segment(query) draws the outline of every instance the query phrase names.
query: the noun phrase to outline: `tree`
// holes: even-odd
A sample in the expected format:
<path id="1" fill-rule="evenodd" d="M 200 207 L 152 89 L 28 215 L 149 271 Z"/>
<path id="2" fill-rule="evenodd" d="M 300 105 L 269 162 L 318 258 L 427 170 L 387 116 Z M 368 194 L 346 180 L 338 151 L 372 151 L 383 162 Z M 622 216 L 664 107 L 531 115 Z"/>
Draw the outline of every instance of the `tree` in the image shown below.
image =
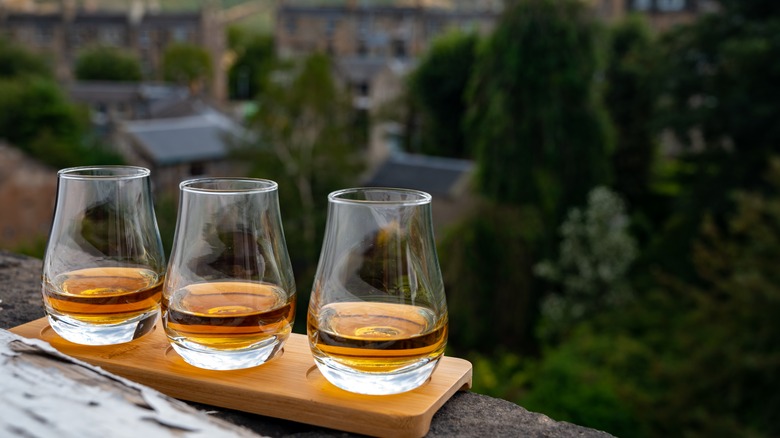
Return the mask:
<path id="1" fill-rule="evenodd" d="M 324 55 L 314 54 L 297 64 L 291 69 L 280 73 L 286 80 L 269 83 L 266 91 L 257 96 L 258 111 L 250 121 L 255 139 L 237 150 L 237 155 L 252 166 L 253 175 L 278 181 L 281 207 L 286 239 L 298 281 L 299 301 L 307 297 L 324 229 L 327 206 L 327 194 L 333 190 L 354 184 L 358 177 L 362 164 L 359 152 L 361 145 L 356 139 L 353 110 L 348 96 L 342 94 L 332 81 L 330 61 Z M 305 322 L 306 306 L 301 304 L 298 321 Z"/>
<path id="2" fill-rule="evenodd" d="M 600 70 L 596 25 L 582 2 L 571 0 L 522 0 L 508 4 L 493 34 L 480 48 L 474 73 L 469 86 L 467 125 L 470 142 L 475 151 L 478 168 L 476 178 L 480 192 L 491 199 L 512 204 L 532 204 L 540 207 L 545 217 L 553 227 L 558 224 L 567 209 L 584 203 L 589 190 L 596 185 L 608 183 L 610 179 L 609 157 L 613 144 L 611 127 L 600 98 L 596 77 Z"/>
<path id="3" fill-rule="evenodd" d="M 254 97 L 266 87 L 270 74 L 274 67 L 276 60 L 273 38 L 269 35 L 243 35 L 231 27 L 231 49 L 236 53 L 236 59 L 229 71 L 229 83 L 230 97 L 234 99 L 249 99 Z"/>
<path id="4" fill-rule="evenodd" d="M 780 67 L 774 61 L 780 54 L 780 42 L 776 37 L 780 24 L 780 11 L 776 2 L 769 0 L 722 1 L 723 13 L 709 15 L 668 35 L 662 40 L 665 50 L 664 91 L 667 95 L 661 121 L 675 133 L 685 152 L 684 158 L 689 164 L 690 171 L 679 176 L 692 189 L 687 193 L 686 204 L 692 212 L 708 210 L 720 214 L 730 209 L 729 190 L 735 188 L 751 189 L 765 187 L 762 177 L 771 156 L 780 152 L 780 127 L 775 121 L 780 115 L 780 91 L 776 85 L 780 79 Z"/>
<path id="5" fill-rule="evenodd" d="M 588 191 L 595 186 L 609 182 L 609 154 L 612 145 L 610 125 L 599 99 L 595 77 L 599 69 L 596 26 L 581 3 L 575 0 L 523 0 L 508 4 L 495 30 L 478 48 L 474 69 L 467 91 L 466 133 L 477 162 L 476 181 L 479 192 L 489 200 L 476 217 L 458 227 L 450 246 L 443 246 L 443 269 L 454 319 L 461 318 L 463 329 L 452 328 L 453 339 L 467 347 L 477 348 L 486 353 L 504 348 L 526 354 L 538 353 L 534 331 L 542 287 L 541 280 L 534 278 L 532 267 L 545 257 L 552 257 L 557 247 L 557 228 L 568 208 L 584 204 Z"/>
<path id="6" fill-rule="evenodd" d="M 439 249 L 450 318 L 458 323 L 451 324 L 448 344 L 448 348 L 460 354 L 476 351 L 489 354 L 506 349 L 519 354 L 535 353 L 536 346 L 533 330 L 538 315 L 533 272 L 533 266 L 536 261 L 535 238 L 542 230 L 542 225 L 535 209 L 503 205 L 486 202 L 474 209 L 474 214 L 455 226 L 445 234 Z"/>
<path id="7" fill-rule="evenodd" d="M 629 222 L 622 199 L 606 187 L 596 187 L 590 192 L 587 207 L 583 210 L 576 208 L 571 210 L 560 228 L 562 238 L 557 261 L 547 260 L 535 266 L 535 273 L 557 287 L 544 298 L 542 309 L 542 333 L 546 340 L 563 335 L 579 322 L 592 318 L 594 314 L 626 305 L 632 294 L 627 272 L 637 255 L 637 244 L 628 231 Z"/>
<path id="8" fill-rule="evenodd" d="M 52 71 L 43 58 L 32 53 L 18 46 L 11 43 L 4 38 L 0 38 L 0 78 L 10 78 L 19 77 L 27 75 L 33 76 L 40 76 L 50 78 L 53 76 Z"/>
<path id="9" fill-rule="evenodd" d="M 604 400 L 620 407 L 619 415 L 638 423 L 631 436 L 778 436 L 780 429 L 775 417 L 780 405 L 780 383 L 776 376 L 780 361 L 780 327 L 775 321 L 780 308 L 780 272 L 776 268 L 780 260 L 780 159 L 772 158 L 762 191 L 732 193 L 736 208 L 721 225 L 709 214 L 702 221 L 692 247 L 692 262 L 697 276 L 692 279 L 668 273 L 661 274 L 653 290 L 639 291 L 629 306 L 596 315 L 580 325 L 566 341 L 546 352 L 535 373 L 527 377 L 527 396 L 517 400 L 528 408 L 596 428 L 600 409 L 596 402 L 567 401 L 571 395 L 588 393 L 600 386 Z M 621 436 L 621 430 L 602 425 L 603 429 Z M 567 397 L 562 397 L 560 382 L 565 385 Z M 630 430 L 621 427 L 624 435 Z"/>
<path id="10" fill-rule="evenodd" d="M 172 44 L 166 48 L 163 54 L 162 67 L 164 79 L 179 84 L 183 84 L 188 86 L 193 94 L 197 94 L 202 88 L 204 82 L 212 77 L 213 73 L 213 69 L 211 56 L 208 51 L 196 45 L 181 43 L 176 44 Z"/>
<path id="11" fill-rule="evenodd" d="M 463 158 L 470 157 L 462 126 L 466 110 L 465 91 L 472 71 L 478 39 L 476 34 L 470 33 L 450 32 L 434 41 L 432 45 L 409 78 L 409 91 L 423 111 L 423 132 L 418 151 L 423 154 Z"/>
<path id="12" fill-rule="evenodd" d="M 46 132 L 66 143 L 78 140 L 83 128 L 83 121 L 54 82 L 46 79 L 33 77 L 32 79 L 17 79 L 0 81 L 0 132 L 7 141 L 29 152 L 31 145 L 40 133 Z"/>
<path id="13" fill-rule="evenodd" d="M 631 207 L 643 207 L 647 205 L 651 189 L 651 173 L 656 156 L 657 146 L 657 133 L 654 127 L 657 106 L 660 95 L 659 78 L 656 74 L 657 50 L 649 28 L 641 16 L 634 15 L 610 28 L 609 61 L 605 77 L 607 85 L 605 101 L 616 130 L 615 150 L 612 159 L 614 174 L 613 186 L 626 200 Z"/>
<path id="14" fill-rule="evenodd" d="M 676 275 L 693 278 L 695 272 L 690 260 L 681 260 L 668 254 L 688 254 L 698 226 L 705 214 L 712 214 L 716 222 L 722 222 L 735 208 L 730 194 L 736 189 L 752 191 L 766 189 L 767 185 L 762 178 L 770 156 L 780 153 L 780 125 L 774 121 L 780 119 L 780 65 L 775 61 L 780 55 L 780 42 L 776 37 L 780 29 L 780 10 L 773 0 L 729 0 L 721 2 L 722 12 L 701 17 L 695 22 L 667 34 L 660 40 L 663 60 L 661 74 L 663 98 L 658 120 L 659 125 L 673 133 L 680 150 L 673 179 L 681 190 L 676 195 L 673 213 L 649 250 L 647 258 Z"/>
<path id="15" fill-rule="evenodd" d="M 98 47 L 86 50 L 80 54 L 77 60 L 75 68 L 75 75 L 78 80 L 96 80 L 129 82 L 140 81 L 142 77 L 140 61 L 133 55 L 111 47 Z"/>
<path id="16" fill-rule="evenodd" d="M 45 163 L 55 167 L 65 167 L 95 164 L 119 164 L 123 161 L 119 156 L 91 140 L 87 134 L 87 112 L 69 102 L 56 83 L 49 79 L 39 76 L 31 76 L 27 78 L 0 79 L 0 137 L 16 147 Z"/>

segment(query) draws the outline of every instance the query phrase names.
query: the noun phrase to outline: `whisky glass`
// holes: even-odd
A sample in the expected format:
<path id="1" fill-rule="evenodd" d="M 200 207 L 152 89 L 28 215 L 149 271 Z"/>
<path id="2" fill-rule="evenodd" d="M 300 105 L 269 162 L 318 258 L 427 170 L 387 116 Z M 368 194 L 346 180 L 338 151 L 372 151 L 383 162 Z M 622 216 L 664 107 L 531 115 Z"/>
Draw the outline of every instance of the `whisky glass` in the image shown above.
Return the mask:
<path id="1" fill-rule="evenodd" d="M 351 392 L 374 395 L 396 394 L 414 389 L 425 383 L 433 372 L 445 350 L 448 328 L 448 318 L 443 283 L 436 251 L 432 226 L 430 194 L 413 190 L 377 188 L 353 188 L 330 193 L 326 230 L 308 310 L 307 327 L 309 343 L 316 365 L 325 378 L 337 387 Z"/>
<path id="2" fill-rule="evenodd" d="M 74 343 L 90 345 L 108 345 L 128 342 L 151 331 L 159 314 L 162 284 L 165 267 L 164 255 L 153 207 L 148 169 L 130 166 L 94 166 L 62 169 L 58 173 L 58 185 L 54 217 L 43 265 L 42 282 L 43 302 L 50 326 L 62 337 Z"/>
<path id="3" fill-rule="evenodd" d="M 260 365 L 275 357 L 281 350 L 291 331 L 295 310 L 295 283 L 281 223 L 278 203 L 277 184 L 269 180 L 242 178 L 201 178 L 181 182 L 180 187 L 180 201 L 174 243 L 163 289 L 163 327 L 173 348 L 187 363 L 200 368 L 219 370 L 243 369 Z"/>

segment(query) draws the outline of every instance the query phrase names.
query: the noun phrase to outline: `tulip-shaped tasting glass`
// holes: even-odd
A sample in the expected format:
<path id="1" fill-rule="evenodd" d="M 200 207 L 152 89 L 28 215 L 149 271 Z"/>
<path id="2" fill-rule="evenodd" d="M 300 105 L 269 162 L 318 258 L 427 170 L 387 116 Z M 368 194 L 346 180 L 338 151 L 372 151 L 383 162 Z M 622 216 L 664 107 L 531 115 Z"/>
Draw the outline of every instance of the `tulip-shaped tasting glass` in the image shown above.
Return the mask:
<path id="1" fill-rule="evenodd" d="M 242 178 L 204 178 L 185 181 L 180 184 L 180 201 L 174 242 L 163 291 L 163 326 L 174 349 L 185 361 L 200 368 L 222 370 L 246 368 L 263 364 L 280 352 L 291 331 L 295 308 L 295 283 L 281 223 L 276 183 L 269 180 Z"/>
<path id="2" fill-rule="evenodd" d="M 52 227 L 44 259 L 42 281 L 44 307 L 51 327 L 64 338 L 75 343 L 91 345 L 107 345 L 128 342 L 151 331 L 159 314 L 161 285 L 165 268 L 164 254 L 153 209 L 148 169 L 129 166 L 94 166 L 63 169 L 58 172 L 57 197 Z"/>
<path id="3" fill-rule="evenodd" d="M 318 369 L 333 385 L 352 392 L 376 395 L 392 394 L 408 391 L 418 387 L 427 381 L 445 350 L 448 318 L 444 288 L 436 251 L 431 220 L 431 195 L 415 190 L 375 188 L 353 188 L 330 193 L 326 230 L 309 306 L 307 326 L 310 346 Z"/>

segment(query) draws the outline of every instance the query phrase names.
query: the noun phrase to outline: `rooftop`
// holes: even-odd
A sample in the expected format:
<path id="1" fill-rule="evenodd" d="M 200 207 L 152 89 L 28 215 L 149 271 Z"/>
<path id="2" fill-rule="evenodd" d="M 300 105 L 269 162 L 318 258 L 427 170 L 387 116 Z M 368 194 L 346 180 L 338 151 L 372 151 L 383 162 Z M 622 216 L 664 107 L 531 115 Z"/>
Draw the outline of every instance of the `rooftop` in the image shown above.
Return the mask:
<path id="1" fill-rule="evenodd" d="M 123 131 L 133 138 L 143 154 L 157 165 L 169 165 L 227 158 L 232 139 L 243 134 L 243 128 L 226 116 L 214 110 L 207 110 L 200 114 L 190 116 L 173 118 L 135 121 L 128 121 L 123 124 Z"/>
<path id="2" fill-rule="evenodd" d="M 366 182 L 366 186 L 383 187 L 394 187 L 421 190 L 435 196 L 451 196 L 462 181 L 474 169 L 474 163 L 468 160 L 400 153 L 391 155 Z"/>

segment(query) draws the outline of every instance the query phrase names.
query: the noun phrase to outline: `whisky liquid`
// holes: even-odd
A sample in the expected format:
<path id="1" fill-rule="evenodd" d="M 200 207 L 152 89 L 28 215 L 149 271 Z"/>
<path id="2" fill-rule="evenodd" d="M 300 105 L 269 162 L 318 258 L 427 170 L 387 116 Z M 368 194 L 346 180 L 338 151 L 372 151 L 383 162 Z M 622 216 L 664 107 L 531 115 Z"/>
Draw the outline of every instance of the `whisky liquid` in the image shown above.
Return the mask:
<path id="1" fill-rule="evenodd" d="M 58 276 L 45 282 L 43 296 L 45 306 L 56 313 L 68 316 L 77 320 L 94 324 L 117 324 L 160 307 L 162 277 L 153 271 L 144 268 L 102 267 L 76 270 Z"/>
<path id="2" fill-rule="evenodd" d="M 328 358 L 357 371 L 387 373 L 423 361 L 436 359 L 442 355 L 446 346 L 447 328 L 445 322 L 438 322 L 433 312 L 426 308 L 409 305 L 385 303 L 351 302 L 347 303 L 332 303 L 321 308 L 318 314 L 310 312 L 308 322 L 309 339 L 315 356 Z"/>
<path id="3" fill-rule="evenodd" d="M 231 350 L 247 348 L 273 337 L 286 339 L 291 331 L 294 315 L 294 301 L 284 290 L 273 284 L 255 282 L 227 281 L 193 284 L 183 289 L 171 293 L 169 297 L 163 299 L 163 319 L 166 332 L 169 337 L 180 342 L 194 343 L 206 348 L 221 350 Z"/>

